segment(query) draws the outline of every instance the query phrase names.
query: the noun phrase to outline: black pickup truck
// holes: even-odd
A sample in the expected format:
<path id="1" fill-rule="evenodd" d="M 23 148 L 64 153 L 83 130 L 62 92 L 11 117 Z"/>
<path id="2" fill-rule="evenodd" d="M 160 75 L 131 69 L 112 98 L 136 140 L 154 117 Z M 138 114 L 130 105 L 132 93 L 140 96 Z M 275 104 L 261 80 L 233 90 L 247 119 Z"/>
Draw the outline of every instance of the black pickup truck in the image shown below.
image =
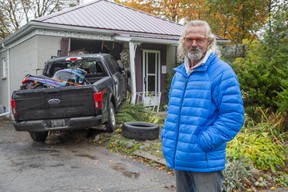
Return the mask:
<path id="1" fill-rule="evenodd" d="M 52 77 L 56 71 L 68 68 L 72 64 L 78 63 L 81 68 L 86 71 L 85 80 L 88 82 L 80 86 L 48 87 L 32 88 L 27 87 L 17 90 L 12 93 L 11 106 L 13 116 L 12 120 L 16 131 L 29 131 L 31 138 L 35 141 L 45 141 L 49 131 L 64 131 L 74 129 L 85 129 L 89 128 L 100 129 L 110 132 L 114 131 L 116 126 L 115 113 L 119 112 L 126 99 L 127 87 L 127 75 L 123 67 L 121 67 L 114 57 L 109 54 L 98 53 L 100 54 L 92 54 L 73 57 L 61 57 L 48 60 L 45 64 L 42 77 Z"/>

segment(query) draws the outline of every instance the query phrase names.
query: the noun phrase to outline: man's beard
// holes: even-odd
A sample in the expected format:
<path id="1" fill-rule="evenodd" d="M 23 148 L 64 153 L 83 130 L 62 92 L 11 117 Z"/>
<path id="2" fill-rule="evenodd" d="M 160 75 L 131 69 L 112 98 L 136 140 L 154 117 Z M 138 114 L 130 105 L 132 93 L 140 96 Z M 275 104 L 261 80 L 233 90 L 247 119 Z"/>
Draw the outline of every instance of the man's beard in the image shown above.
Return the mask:
<path id="1" fill-rule="evenodd" d="M 186 56 L 190 59 L 191 62 L 198 62 L 203 56 L 203 51 L 202 53 L 201 49 L 198 48 L 194 50 L 189 50 L 186 52 Z"/>

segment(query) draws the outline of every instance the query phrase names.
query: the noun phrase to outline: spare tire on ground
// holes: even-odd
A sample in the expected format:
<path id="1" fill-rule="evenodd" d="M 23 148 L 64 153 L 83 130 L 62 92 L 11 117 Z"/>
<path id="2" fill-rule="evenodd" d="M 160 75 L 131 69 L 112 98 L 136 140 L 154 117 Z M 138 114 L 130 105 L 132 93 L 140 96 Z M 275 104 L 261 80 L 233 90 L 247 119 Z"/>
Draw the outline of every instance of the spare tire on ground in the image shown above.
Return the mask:
<path id="1" fill-rule="evenodd" d="M 125 122 L 122 127 L 122 135 L 127 138 L 138 140 L 151 140 L 158 139 L 159 137 L 159 126 L 160 125 L 147 122 Z"/>

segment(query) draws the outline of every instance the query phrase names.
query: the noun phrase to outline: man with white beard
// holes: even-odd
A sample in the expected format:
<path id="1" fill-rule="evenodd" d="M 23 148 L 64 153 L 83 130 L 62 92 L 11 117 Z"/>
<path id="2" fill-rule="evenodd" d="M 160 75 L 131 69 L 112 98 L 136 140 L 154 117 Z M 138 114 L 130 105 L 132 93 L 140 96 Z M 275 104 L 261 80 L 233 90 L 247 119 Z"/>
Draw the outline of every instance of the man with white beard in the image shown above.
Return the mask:
<path id="1" fill-rule="evenodd" d="M 174 69 L 175 73 L 171 83 L 167 112 L 167 116 L 161 133 L 162 143 L 162 150 L 168 167 L 173 168 L 176 176 L 176 186 L 177 192 L 221 192 L 224 178 L 222 172 L 225 168 L 226 160 L 226 143 L 234 138 L 240 130 L 244 121 L 244 111 L 241 92 L 237 77 L 232 68 L 218 57 L 215 35 L 211 31 L 209 24 L 206 21 L 198 20 L 188 22 L 185 28 L 178 47 L 178 56 L 184 59 L 184 63 Z"/>

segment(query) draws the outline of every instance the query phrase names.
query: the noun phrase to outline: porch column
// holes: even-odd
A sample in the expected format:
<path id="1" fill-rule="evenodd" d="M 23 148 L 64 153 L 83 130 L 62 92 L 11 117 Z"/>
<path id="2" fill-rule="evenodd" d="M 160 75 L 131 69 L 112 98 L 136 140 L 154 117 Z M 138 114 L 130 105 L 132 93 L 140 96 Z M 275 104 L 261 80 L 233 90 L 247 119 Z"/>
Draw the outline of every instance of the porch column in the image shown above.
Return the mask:
<path id="1" fill-rule="evenodd" d="M 130 66 L 131 78 L 130 76 L 131 80 L 131 104 L 135 104 L 136 98 L 136 79 L 135 62 L 135 57 L 136 49 L 138 44 L 136 44 L 133 42 L 129 42 L 129 46 L 130 62 Z"/>

